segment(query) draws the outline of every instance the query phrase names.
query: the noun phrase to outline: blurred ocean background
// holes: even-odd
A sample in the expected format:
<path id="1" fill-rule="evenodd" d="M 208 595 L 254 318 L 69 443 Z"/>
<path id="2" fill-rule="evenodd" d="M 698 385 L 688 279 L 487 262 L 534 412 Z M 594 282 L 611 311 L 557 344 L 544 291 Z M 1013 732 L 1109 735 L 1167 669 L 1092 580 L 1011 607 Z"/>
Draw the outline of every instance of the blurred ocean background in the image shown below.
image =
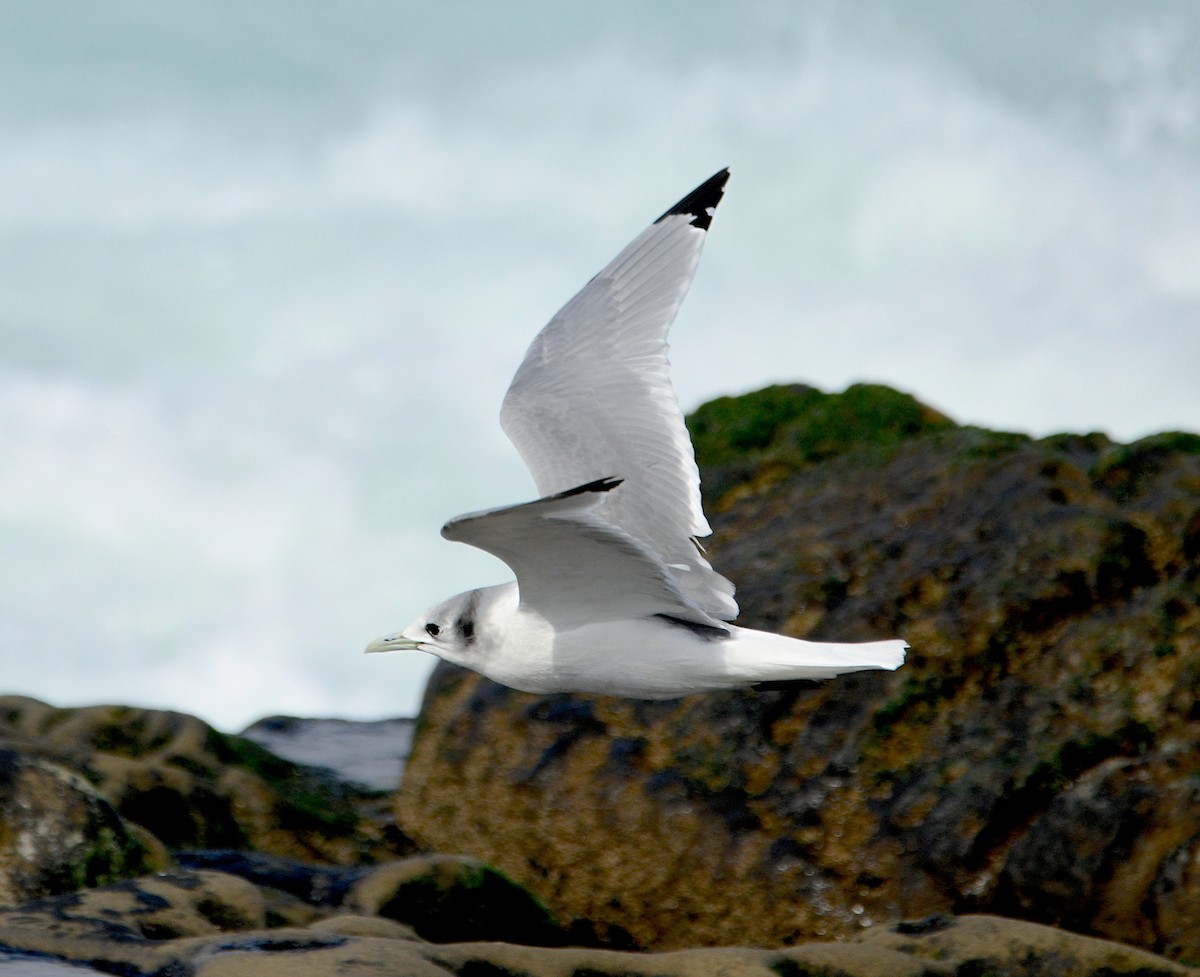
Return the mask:
<path id="1" fill-rule="evenodd" d="M 961 421 L 1033 433 L 1100 430 L 1124 441 L 1166 429 L 1200 430 L 1200 5 L 1152 0 L 771 2 L 550 3 L 110 0 L 0 6 L 0 688 L 65 705 L 108 701 L 185 709 L 229 730 L 271 713 L 368 718 L 414 713 L 432 660 L 416 655 L 362 656 L 367 640 L 404 625 L 434 599 L 509 576 L 503 565 L 437 535 L 452 514 L 532 498 L 532 483 L 496 423 L 501 396 L 531 337 L 568 297 L 665 207 L 724 165 L 734 173 L 695 285 L 673 333 L 674 376 L 683 406 L 785 380 L 838 389 L 864 379 L 906 390 Z"/>

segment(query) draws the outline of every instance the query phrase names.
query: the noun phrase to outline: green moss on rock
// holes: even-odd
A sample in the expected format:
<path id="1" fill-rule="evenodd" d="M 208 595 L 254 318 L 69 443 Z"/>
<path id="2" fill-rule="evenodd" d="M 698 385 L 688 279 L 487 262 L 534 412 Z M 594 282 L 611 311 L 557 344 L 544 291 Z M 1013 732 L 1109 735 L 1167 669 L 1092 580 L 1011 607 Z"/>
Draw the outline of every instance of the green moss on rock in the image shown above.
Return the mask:
<path id="1" fill-rule="evenodd" d="M 358 818 L 353 801 L 365 793 L 316 768 L 306 767 L 281 759 L 257 744 L 241 737 L 213 733 L 223 741 L 222 753 L 258 776 L 280 796 L 276 811 L 280 826 L 290 831 L 311 832 L 330 838 L 352 833 L 357 825 Z"/>
<path id="2" fill-rule="evenodd" d="M 1091 473 L 1095 485 L 1118 502 L 1128 502 L 1143 493 L 1152 481 L 1174 457 L 1200 455 L 1200 435 L 1175 431 L 1152 435 L 1127 445 L 1113 445 L 1098 461 Z"/>
<path id="3" fill-rule="evenodd" d="M 435 943 L 502 940 L 533 945 L 560 945 L 567 941 L 567 932 L 556 923 L 543 903 L 524 888 L 490 866 L 474 859 L 432 855 L 414 857 L 376 868 L 353 885 L 346 904 L 364 913 L 392 919 L 410 926 L 422 938 Z"/>
<path id="4" fill-rule="evenodd" d="M 0 750 L 0 906 L 109 882 L 150 869 L 147 848 L 137 834 L 124 823 L 110 804 L 81 778 L 64 767 L 28 753 L 5 749 Z"/>
<path id="5" fill-rule="evenodd" d="M 887 448 L 914 437 L 955 428 L 954 422 L 911 396 L 881 385 L 855 384 L 839 394 L 829 394 L 807 385 L 775 385 L 739 397 L 722 397 L 701 406 L 687 420 L 700 468 L 706 472 L 705 486 L 716 497 L 738 483 L 751 480 L 764 463 L 794 469 L 857 450 Z"/>
<path id="6" fill-rule="evenodd" d="M 6 719 L 0 733 L 20 738 L 65 759 L 109 801 L 122 818 L 145 829 L 169 849 L 244 848 L 290 857 L 369 863 L 395 856 L 397 843 L 377 815 L 378 795 L 342 782 L 328 772 L 291 763 L 242 738 L 221 733 L 195 717 L 174 712 L 117 706 L 57 709 L 30 698 L 0 697 L 0 714 Z M 85 874 L 78 882 L 92 882 Z"/>

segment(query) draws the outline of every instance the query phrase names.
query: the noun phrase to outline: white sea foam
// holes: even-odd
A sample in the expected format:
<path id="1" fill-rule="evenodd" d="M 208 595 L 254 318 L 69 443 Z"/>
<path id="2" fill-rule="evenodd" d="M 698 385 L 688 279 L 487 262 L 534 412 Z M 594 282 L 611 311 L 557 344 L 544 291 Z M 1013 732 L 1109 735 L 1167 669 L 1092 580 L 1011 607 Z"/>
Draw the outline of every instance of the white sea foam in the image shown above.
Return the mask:
<path id="1" fill-rule="evenodd" d="M 832 389 L 861 378 L 898 384 L 962 420 L 1035 432 L 1103 429 L 1125 439 L 1168 428 L 1200 429 L 1200 82 L 1200 16 L 1191 4 L 1064 3 L 1018 14 L 1008 3 L 974 4 L 969 15 L 939 5 L 749 3 L 731 21 L 720 4 L 627 5 L 621 18 L 534 4 L 512 11 L 403 10 L 382 2 L 341 9 L 217 5 L 181 20 L 147 2 L 123 0 L 61 18 L 31 6 L 0 39 L 0 61 L 21 83 L 0 87 L 0 687 L 66 703 L 107 699 L 177 706 L 233 728 L 269 712 L 382 716 L 417 707 L 422 664 L 361 658 L 362 640 L 392 625 L 395 613 L 504 570 L 427 534 L 444 514 L 529 497 L 530 487 L 491 416 L 529 335 L 674 191 L 728 163 L 735 172 L 703 273 L 674 332 L 674 377 L 684 405 L 777 381 L 802 380 Z M 752 320 L 754 345 L 729 340 Z M 448 396 L 443 376 L 473 378 Z"/>

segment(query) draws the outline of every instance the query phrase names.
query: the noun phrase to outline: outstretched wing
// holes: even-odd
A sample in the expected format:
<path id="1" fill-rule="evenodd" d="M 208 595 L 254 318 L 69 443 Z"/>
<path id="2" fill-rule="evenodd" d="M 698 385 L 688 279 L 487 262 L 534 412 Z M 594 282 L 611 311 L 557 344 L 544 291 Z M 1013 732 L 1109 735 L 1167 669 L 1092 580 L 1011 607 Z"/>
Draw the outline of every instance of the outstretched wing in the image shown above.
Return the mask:
<path id="1" fill-rule="evenodd" d="M 593 480 L 616 474 L 626 482 L 621 492 L 606 498 L 598 512 L 603 519 L 653 550 L 691 602 L 710 617 L 731 621 L 738 614 L 731 583 L 711 568 L 694 538 L 712 533 L 701 507 L 699 475 L 683 416 L 670 380 L 667 334 L 693 278 L 714 209 L 722 197 L 729 172 L 723 169 L 666 212 L 567 303 L 533 341 L 504 399 L 500 422 L 527 465 L 540 492 L 546 497 Z"/>
<path id="2" fill-rule="evenodd" d="M 602 479 L 529 503 L 464 515 L 449 521 L 441 531 L 445 538 L 470 544 L 501 558 L 517 576 L 521 605 L 539 613 L 558 629 L 609 620 L 628 620 L 660 615 L 719 629 L 722 624 L 697 607 L 659 558 L 647 545 L 600 517 L 596 511 L 605 495 L 622 483 L 617 479 Z"/>

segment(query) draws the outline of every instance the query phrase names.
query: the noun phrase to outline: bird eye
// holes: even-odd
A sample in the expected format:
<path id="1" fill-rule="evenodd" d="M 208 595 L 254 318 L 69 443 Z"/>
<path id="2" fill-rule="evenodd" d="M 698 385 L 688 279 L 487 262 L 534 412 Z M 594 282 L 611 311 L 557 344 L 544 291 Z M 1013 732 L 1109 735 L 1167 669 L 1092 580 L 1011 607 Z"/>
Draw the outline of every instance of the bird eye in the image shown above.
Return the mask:
<path id="1" fill-rule="evenodd" d="M 431 637 L 437 637 L 440 632 L 440 628 L 437 624 L 429 623 L 424 628 Z"/>

